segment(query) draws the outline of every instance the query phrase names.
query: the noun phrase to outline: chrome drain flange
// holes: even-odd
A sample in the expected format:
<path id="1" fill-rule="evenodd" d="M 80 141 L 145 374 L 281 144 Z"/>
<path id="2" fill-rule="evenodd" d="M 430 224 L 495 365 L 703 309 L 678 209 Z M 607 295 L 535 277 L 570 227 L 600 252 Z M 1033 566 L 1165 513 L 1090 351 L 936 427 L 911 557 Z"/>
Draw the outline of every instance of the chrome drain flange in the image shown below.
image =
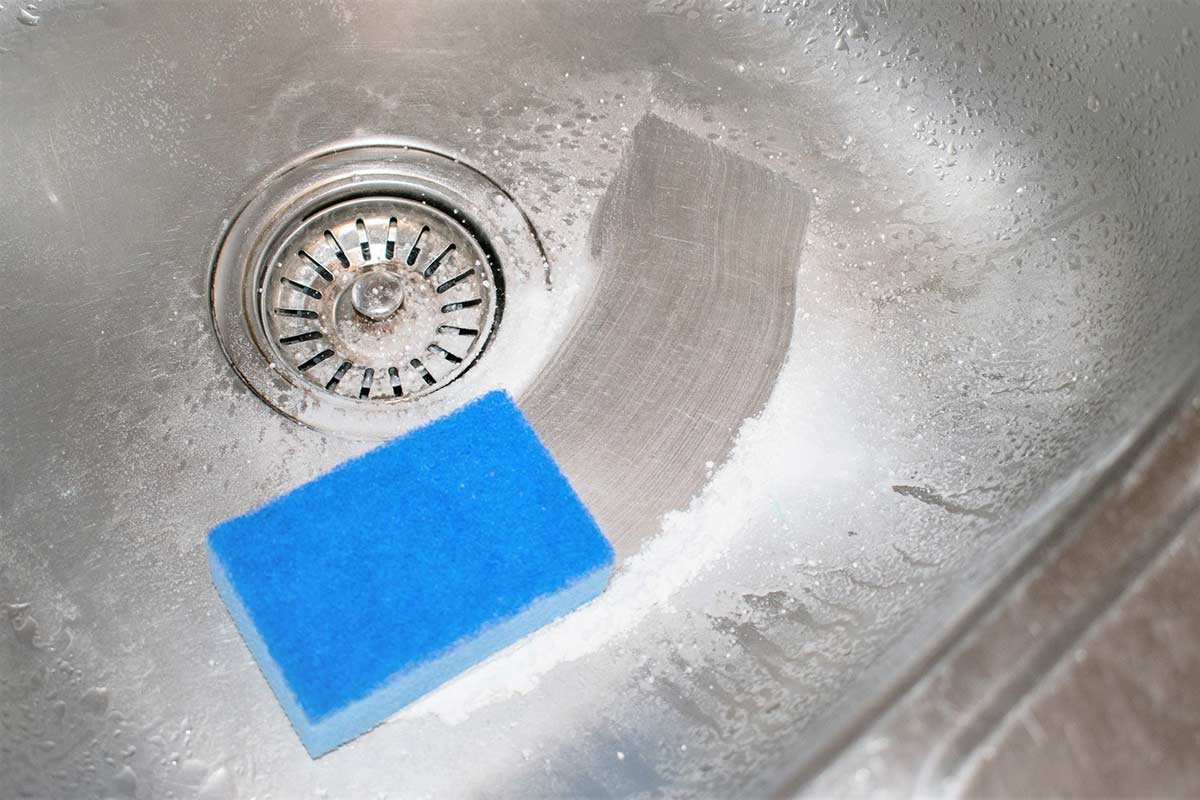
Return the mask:
<path id="1" fill-rule="evenodd" d="M 460 379 L 475 369 L 497 335 L 506 302 L 505 267 L 526 275 L 545 267 L 544 256 L 526 216 L 494 182 L 460 162 L 423 147 L 404 144 L 364 144 L 307 156 L 263 182 L 230 225 L 214 262 L 211 296 L 214 324 L 229 361 L 248 385 L 274 409 L 313 427 L 365 436 L 388 436 L 412 426 L 413 404 L 459 403 L 472 393 Z"/>

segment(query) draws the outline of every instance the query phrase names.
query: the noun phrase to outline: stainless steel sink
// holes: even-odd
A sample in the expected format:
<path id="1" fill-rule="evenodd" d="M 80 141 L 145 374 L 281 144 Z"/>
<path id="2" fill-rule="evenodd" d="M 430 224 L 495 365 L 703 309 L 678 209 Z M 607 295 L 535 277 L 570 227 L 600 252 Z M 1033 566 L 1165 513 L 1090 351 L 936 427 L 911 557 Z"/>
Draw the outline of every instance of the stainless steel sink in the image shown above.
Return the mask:
<path id="1" fill-rule="evenodd" d="M 1033 569 L 1107 496 L 1144 474 L 1133 469 L 1193 398 L 1200 359 L 1200 8 L 1185 3 L 844 1 L 551 3 L 413 2 L 177 3 L 47 0 L 0 9 L 0 797 L 750 796 L 797 792 L 1003 790 L 960 772 L 989 738 L 952 739 L 971 702 L 921 683 Z M 616 547 L 622 569 L 600 600 L 424 699 L 374 731 L 316 762 L 306 756 L 211 587 L 203 546 L 206 531 L 436 413 L 497 384 L 510 389 Z M 262 199 L 298 166 L 363 145 L 416 149 L 460 162 L 494 187 L 502 214 L 484 234 L 503 246 L 507 296 L 493 344 L 451 385 L 349 428 L 296 411 L 322 390 L 295 385 L 283 415 L 242 379 L 213 327 L 214 262 L 238 224 L 271 220 Z M 948 717 L 905 729 L 930 747 L 900 747 L 884 732 L 914 698 Z"/>

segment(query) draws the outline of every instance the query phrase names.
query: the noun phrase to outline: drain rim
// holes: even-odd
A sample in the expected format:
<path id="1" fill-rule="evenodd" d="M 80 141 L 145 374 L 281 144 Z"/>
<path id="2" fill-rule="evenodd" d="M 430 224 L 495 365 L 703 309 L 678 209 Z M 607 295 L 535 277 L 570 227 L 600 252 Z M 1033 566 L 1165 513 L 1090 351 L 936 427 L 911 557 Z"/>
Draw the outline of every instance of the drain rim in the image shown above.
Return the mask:
<path id="1" fill-rule="evenodd" d="M 225 357 L 244 383 L 267 405 L 288 418 L 312 428 L 367 439 L 388 438 L 442 414 L 510 378 L 492 369 L 483 355 L 504 338 L 498 321 L 508 297 L 549 289 L 549 263 L 529 217 L 497 183 L 469 165 L 423 144 L 402 140 L 369 140 L 344 143 L 310 152 L 263 179 L 245 199 L 237 214 L 227 223 L 214 251 L 210 281 L 210 305 L 214 328 Z M 295 382 L 273 362 L 270 345 L 263 342 L 263 327 L 256 318 L 257 292 L 253 279 L 283 229 L 295 230 L 302 220 L 342 201 L 373 196 L 417 200 L 453 217 L 492 255 L 493 274 L 498 276 L 496 314 L 489 335 L 470 368 L 470 380 L 458 379 L 406 403 L 364 401 L 331 394 Z"/>

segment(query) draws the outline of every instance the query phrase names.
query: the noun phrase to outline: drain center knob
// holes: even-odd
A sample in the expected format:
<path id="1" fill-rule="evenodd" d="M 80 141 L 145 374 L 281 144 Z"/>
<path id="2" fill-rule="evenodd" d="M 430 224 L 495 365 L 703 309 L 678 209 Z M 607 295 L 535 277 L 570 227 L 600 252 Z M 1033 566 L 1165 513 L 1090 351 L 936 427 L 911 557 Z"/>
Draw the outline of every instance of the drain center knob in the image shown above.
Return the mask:
<path id="1" fill-rule="evenodd" d="M 404 300 L 404 284 L 401 278 L 391 272 L 383 271 L 370 271 L 357 278 L 351 288 L 351 301 L 354 309 L 360 314 L 374 321 L 382 321 L 393 315 L 401 306 Z"/>

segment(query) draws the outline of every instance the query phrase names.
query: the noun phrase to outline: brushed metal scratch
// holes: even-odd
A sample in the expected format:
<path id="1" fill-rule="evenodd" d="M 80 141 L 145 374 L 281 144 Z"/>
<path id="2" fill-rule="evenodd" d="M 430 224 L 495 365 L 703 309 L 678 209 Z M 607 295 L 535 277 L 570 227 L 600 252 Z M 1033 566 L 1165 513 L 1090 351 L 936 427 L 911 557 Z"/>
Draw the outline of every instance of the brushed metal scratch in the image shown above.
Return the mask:
<path id="1" fill-rule="evenodd" d="M 591 230 L 591 246 L 599 271 L 592 304 L 568 337 L 562 350 L 522 403 L 539 434 L 623 560 L 658 530 L 662 514 L 686 505 L 704 484 L 707 462 L 719 463 L 727 456 L 741 422 L 761 410 L 780 368 L 790 338 L 795 281 L 808 215 L 807 193 L 786 179 L 651 115 L 637 124 L 617 175 L 597 208 Z"/>

